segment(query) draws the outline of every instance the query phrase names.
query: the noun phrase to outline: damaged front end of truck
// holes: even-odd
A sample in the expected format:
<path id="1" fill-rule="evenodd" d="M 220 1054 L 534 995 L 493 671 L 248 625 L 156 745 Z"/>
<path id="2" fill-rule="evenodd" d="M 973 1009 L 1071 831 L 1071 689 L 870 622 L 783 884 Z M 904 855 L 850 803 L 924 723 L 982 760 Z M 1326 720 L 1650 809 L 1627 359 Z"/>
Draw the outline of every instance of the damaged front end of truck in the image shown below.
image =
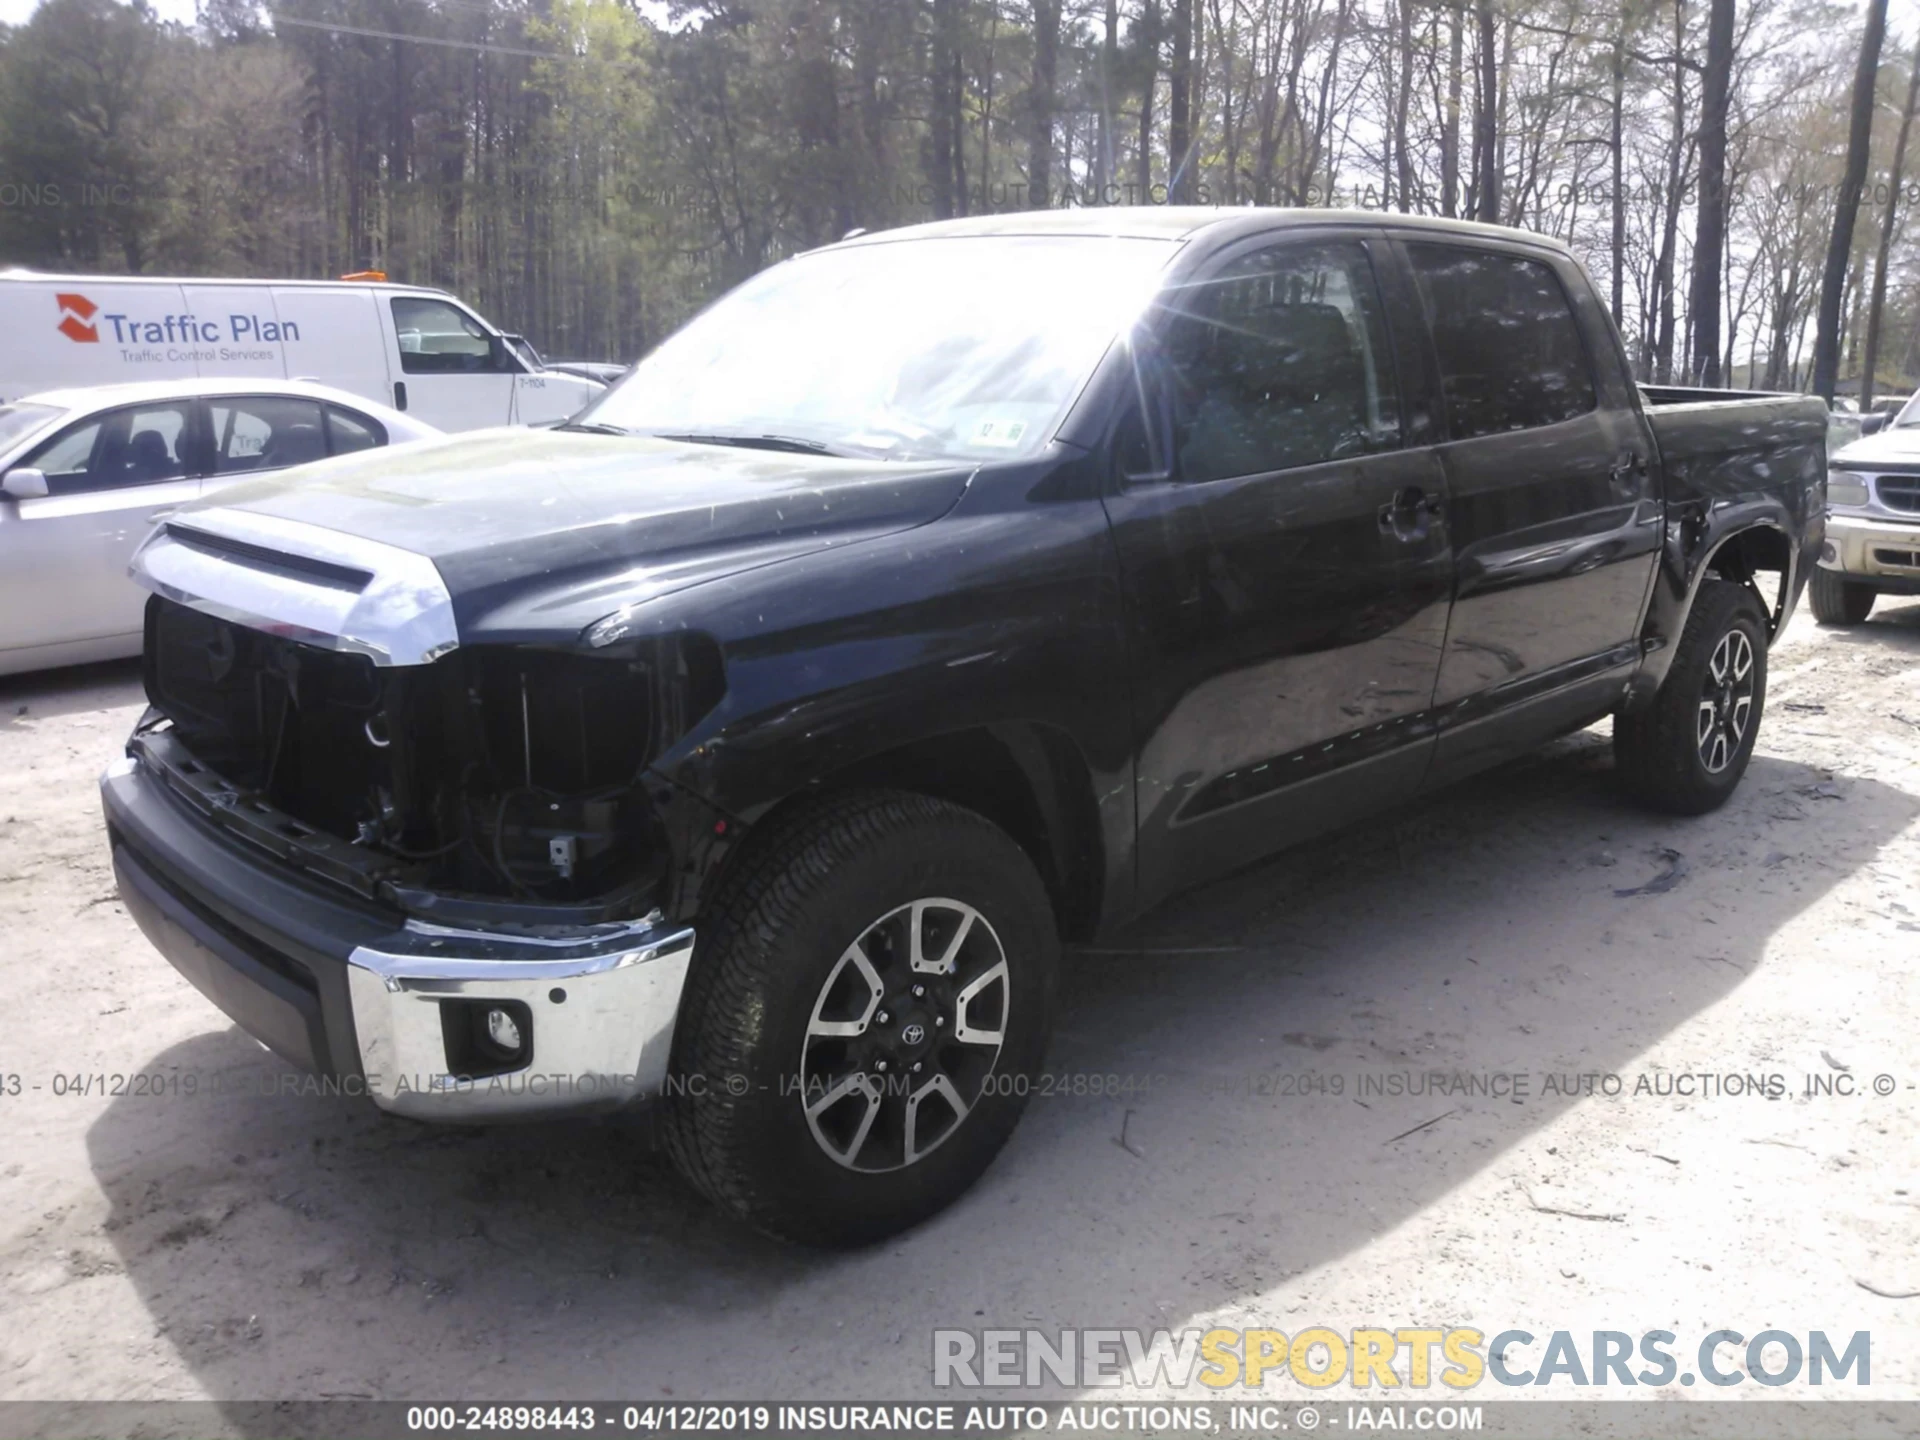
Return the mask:
<path id="1" fill-rule="evenodd" d="M 650 768 L 726 691 L 718 646 L 692 629 L 597 647 L 573 632 L 530 643 L 461 645 L 446 592 L 430 562 L 376 542 L 215 508 L 168 520 L 137 556 L 133 573 L 149 589 L 144 672 L 150 707 L 103 787 L 117 873 L 132 914 L 171 961 L 251 1032 L 303 1068 L 356 1079 L 385 1107 L 432 1118 L 480 1119 L 621 1105 L 659 1089 L 692 940 L 681 897 L 729 844 L 729 819 Z M 332 907 L 313 938 L 295 924 L 316 907 Z"/>

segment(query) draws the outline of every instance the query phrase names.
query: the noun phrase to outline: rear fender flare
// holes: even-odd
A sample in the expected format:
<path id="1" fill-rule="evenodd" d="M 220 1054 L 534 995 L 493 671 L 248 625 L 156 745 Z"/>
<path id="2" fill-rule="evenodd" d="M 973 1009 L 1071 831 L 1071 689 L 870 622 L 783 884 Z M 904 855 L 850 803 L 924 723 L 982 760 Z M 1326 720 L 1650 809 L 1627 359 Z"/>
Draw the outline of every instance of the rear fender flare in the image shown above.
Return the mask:
<path id="1" fill-rule="evenodd" d="M 1640 637 L 1644 659 L 1630 686 L 1625 708 L 1636 709 L 1650 703 L 1667 676 L 1675 650 L 1705 580 L 1712 577 L 1737 579 L 1751 585 L 1767 614 L 1770 640 L 1777 637 L 1789 619 L 1804 579 L 1802 557 L 1785 520 L 1774 505 L 1731 506 L 1716 522 L 1696 507 L 1669 517 L 1668 536 Z M 1770 598 L 1752 576 L 1755 568 L 1745 550 L 1761 547 L 1763 559 L 1783 559 L 1777 593 Z"/>

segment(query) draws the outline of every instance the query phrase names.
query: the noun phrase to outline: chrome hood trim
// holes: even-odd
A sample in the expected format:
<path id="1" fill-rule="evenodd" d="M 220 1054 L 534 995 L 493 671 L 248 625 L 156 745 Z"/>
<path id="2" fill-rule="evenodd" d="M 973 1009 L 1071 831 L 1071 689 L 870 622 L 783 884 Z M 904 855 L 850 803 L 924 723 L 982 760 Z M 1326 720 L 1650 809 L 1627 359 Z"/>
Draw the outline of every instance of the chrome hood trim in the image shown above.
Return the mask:
<path id="1" fill-rule="evenodd" d="M 128 571 L 136 583 L 167 599 L 246 627 L 314 646 L 365 655 L 383 667 L 425 664 L 459 647 L 450 591 L 433 561 L 414 552 L 309 523 L 215 505 L 164 521 L 134 555 Z"/>

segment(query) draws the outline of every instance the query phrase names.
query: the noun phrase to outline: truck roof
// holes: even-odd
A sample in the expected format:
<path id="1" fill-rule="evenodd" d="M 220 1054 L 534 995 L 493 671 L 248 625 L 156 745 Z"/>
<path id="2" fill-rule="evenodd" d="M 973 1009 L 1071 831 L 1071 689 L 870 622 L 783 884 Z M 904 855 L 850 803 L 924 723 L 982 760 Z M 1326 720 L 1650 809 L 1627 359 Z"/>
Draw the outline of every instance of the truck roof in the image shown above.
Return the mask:
<path id="1" fill-rule="evenodd" d="M 390 281 L 330 280 L 188 276 L 127 275 L 107 273 L 62 273 L 34 271 L 21 266 L 0 270 L 0 282 L 29 282 L 83 285 L 107 282 L 119 284 L 229 286 L 270 286 L 278 288 L 359 289 L 375 287 L 441 296 L 450 295 L 445 290 Z"/>
<path id="2" fill-rule="evenodd" d="M 994 235 L 1078 235 L 1114 237 L 1187 239 L 1215 227 L 1250 228 L 1275 224 L 1388 226 L 1450 235 L 1526 242 L 1569 254 L 1565 242 L 1536 232 L 1473 221 L 1381 211 L 1296 207 L 1142 206 L 1096 206 L 1092 207 L 992 213 L 924 223 L 852 236 L 839 243 L 853 246 L 909 239 Z"/>

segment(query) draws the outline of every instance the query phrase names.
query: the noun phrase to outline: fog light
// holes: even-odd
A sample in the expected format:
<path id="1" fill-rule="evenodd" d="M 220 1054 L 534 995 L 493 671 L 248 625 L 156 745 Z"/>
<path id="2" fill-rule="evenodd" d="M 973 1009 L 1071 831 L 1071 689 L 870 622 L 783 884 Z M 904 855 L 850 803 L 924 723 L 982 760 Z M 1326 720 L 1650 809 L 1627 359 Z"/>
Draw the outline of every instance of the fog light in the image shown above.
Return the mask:
<path id="1" fill-rule="evenodd" d="M 527 1003 L 508 999 L 460 997 L 441 1000 L 440 1006 L 447 1067 L 446 1073 L 460 1079 L 477 1079 L 506 1074 L 528 1067 L 536 1041 L 534 1018 Z"/>
<path id="2" fill-rule="evenodd" d="M 486 1022 L 488 1037 L 507 1054 L 515 1054 L 520 1050 L 522 1043 L 521 1031 L 514 1019 L 505 1009 L 492 1008 L 488 1011 Z"/>

